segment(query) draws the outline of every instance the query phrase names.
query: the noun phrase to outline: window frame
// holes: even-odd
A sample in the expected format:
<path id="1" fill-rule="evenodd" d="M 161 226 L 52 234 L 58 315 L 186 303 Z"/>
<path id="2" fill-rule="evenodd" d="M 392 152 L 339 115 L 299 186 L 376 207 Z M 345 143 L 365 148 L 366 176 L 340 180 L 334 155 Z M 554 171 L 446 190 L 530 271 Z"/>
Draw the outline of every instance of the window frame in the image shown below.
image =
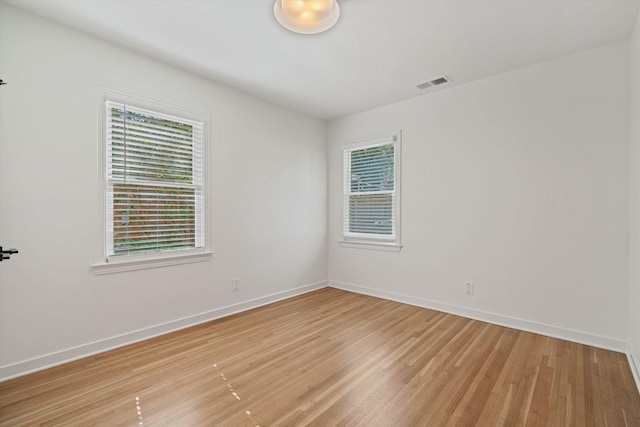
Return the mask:
<path id="1" fill-rule="evenodd" d="M 208 178 L 210 162 L 209 157 L 209 118 L 206 113 L 200 112 L 116 90 L 98 87 L 97 91 L 98 95 L 98 137 L 100 142 L 98 151 L 97 184 L 95 207 L 97 220 L 95 233 L 96 239 L 92 268 L 96 275 L 182 264 L 207 261 L 211 258 L 209 220 L 209 194 Z M 203 247 L 112 256 L 108 255 L 108 190 L 107 162 L 109 157 L 107 151 L 108 147 L 107 126 L 108 102 L 128 105 L 136 109 L 154 112 L 161 116 L 167 116 L 203 124 L 202 145 L 203 152 L 202 201 L 202 217 L 199 224 L 205 229 L 203 235 L 204 243 Z"/>
<path id="2" fill-rule="evenodd" d="M 342 146 L 343 164 L 343 180 L 342 238 L 339 242 L 340 246 L 346 247 L 392 251 L 398 251 L 402 248 L 401 241 L 401 161 L 402 153 L 401 130 L 399 130 L 350 142 Z M 380 146 L 394 144 L 394 189 L 392 193 L 392 235 L 377 235 L 373 233 L 355 233 L 349 231 L 349 196 L 355 194 L 350 191 L 352 182 L 351 169 L 351 155 L 353 151 Z M 389 192 L 381 190 L 380 194 Z"/>

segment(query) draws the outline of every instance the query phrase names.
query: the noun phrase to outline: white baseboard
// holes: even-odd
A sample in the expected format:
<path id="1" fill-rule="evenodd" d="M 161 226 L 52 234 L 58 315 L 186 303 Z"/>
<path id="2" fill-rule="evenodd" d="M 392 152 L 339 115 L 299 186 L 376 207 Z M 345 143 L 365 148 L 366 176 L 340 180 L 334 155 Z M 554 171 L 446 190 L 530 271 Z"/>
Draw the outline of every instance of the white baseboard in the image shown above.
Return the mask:
<path id="1" fill-rule="evenodd" d="M 385 299 L 448 313 L 489 323 L 561 339 L 605 349 L 625 353 L 627 352 L 627 342 L 615 339 L 559 327 L 493 313 L 449 304 L 418 297 L 410 296 L 337 281 L 330 281 L 329 286 L 335 288 Z"/>
<path id="2" fill-rule="evenodd" d="M 209 321 L 252 309 L 316 290 L 327 287 L 328 281 L 322 281 L 304 286 L 231 305 L 206 312 L 116 336 L 48 354 L 24 361 L 0 367 L 0 382 L 59 365 L 113 349 L 200 324 Z"/>
<path id="3" fill-rule="evenodd" d="M 610 350 L 626 353 L 637 385 L 640 392 L 640 360 L 636 359 L 631 344 L 624 341 L 526 320 L 449 304 L 422 298 L 336 281 L 322 281 L 231 305 L 206 312 L 90 343 L 48 354 L 24 361 L 0 367 L 0 382 L 25 375 L 110 350 L 217 319 L 303 294 L 329 286 L 335 288 L 444 312 L 494 324 Z"/>
<path id="4" fill-rule="evenodd" d="M 628 344 L 627 356 L 630 367 L 637 387 L 640 393 L 640 359 L 636 358 L 637 354 L 630 341 Z"/>

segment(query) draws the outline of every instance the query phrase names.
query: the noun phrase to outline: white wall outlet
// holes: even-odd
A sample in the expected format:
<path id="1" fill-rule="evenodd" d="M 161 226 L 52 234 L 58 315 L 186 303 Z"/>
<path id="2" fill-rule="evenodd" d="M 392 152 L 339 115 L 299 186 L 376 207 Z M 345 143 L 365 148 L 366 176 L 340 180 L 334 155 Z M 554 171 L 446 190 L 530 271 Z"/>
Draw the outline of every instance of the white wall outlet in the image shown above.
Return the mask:
<path id="1" fill-rule="evenodd" d="M 465 294 L 468 295 L 474 295 L 474 286 L 473 282 L 466 282 L 465 285 Z"/>
<path id="2" fill-rule="evenodd" d="M 237 292 L 240 290 L 239 287 L 240 279 L 238 278 L 233 278 L 232 281 L 232 290 L 233 292 Z"/>

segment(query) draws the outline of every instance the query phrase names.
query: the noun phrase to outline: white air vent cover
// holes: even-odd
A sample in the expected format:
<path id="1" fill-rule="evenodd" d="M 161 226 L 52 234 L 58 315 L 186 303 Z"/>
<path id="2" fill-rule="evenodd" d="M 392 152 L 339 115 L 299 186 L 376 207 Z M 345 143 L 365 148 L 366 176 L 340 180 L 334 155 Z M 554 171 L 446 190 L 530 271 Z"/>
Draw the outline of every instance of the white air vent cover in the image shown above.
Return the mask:
<path id="1" fill-rule="evenodd" d="M 418 89 L 424 89 L 443 84 L 452 81 L 448 76 L 444 75 L 444 76 L 433 79 L 416 85 Z"/>

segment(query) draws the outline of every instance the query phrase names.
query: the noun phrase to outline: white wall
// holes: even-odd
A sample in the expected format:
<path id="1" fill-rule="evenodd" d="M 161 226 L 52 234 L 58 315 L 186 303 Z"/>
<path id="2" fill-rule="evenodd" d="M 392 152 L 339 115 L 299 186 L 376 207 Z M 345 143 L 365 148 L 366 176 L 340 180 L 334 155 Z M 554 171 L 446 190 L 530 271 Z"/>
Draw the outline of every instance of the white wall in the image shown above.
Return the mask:
<path id="1" fill-rule="evenodd" d="M 630 47 L 631 67 L 631 140 L 630 173 L 630 228 L 629 297 L 629 352 L 631 356 L 631 362 L 639 389 L 640 387 L 640 262 L 640 16 L 639 14 L 631 41 Z"/>
<path id="2" fill-rule="evenodd" d="M 0 89 L 0 244 L 17 247 L 21 252 L 0 265 L 0 379 L 74 357 L 279 298 L 327 284 L 326 225 L 326 123 L 269 104 L 252 97 L 39 18 L 2 4 L 0 14 L 0 73 L 8 84 Z M 213 259 L 208 262 L 101 276 L 95 276 L 90 268 L 95 233 L 96 169 L 99 148 L 96 87 L 101 85 L 206 113 L 211 117 L 210 211 L 206 225 L 211 228 Z M 231 293 L 231 278 L 240 277 L 241 292 Z"/>
<path id="3" fill-rule="evenodd" d="M 626 350 L 628 301 L 629 87 L 628 42 L 621 42 L 513 71 L 468 84 L 448 88 L 413 99 L 332 121 L 329 126 L 329 280 L 333 285 L 614 349 Z M 350 140 L 402 128 L 402 252 L 396 253 L 341 247 L 342 173 L 341 146 Z M 476 296 L 464 296 L 464 281 L 475 282 Z"/>

